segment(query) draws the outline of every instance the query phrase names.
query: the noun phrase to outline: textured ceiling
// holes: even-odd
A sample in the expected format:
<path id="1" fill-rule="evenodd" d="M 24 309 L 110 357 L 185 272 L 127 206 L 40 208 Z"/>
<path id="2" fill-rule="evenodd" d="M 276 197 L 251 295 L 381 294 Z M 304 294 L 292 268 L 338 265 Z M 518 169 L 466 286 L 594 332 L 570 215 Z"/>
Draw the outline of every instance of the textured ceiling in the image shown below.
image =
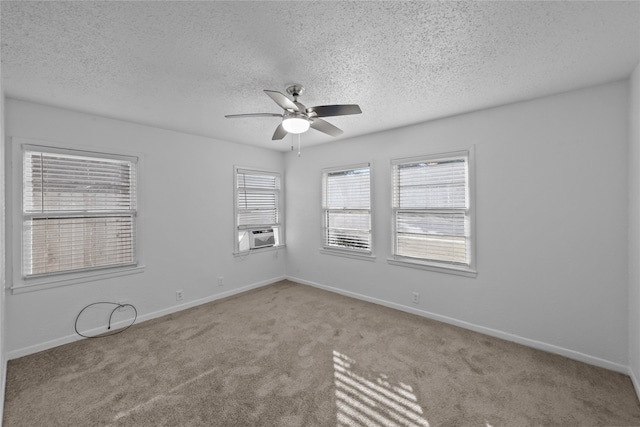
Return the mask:
<path id="1" fill-rule="evenodd" d="M 180 131 L 281 150 L 289 149 L 292 140 L 270 141 L 279 118 L 224 119 L 225 114 L 283 111 L 261 91 L 266 88 L 283 92 L 289 83 L 302 83 L 308 90 L 299 100 L 308 106 L 341 103 L 358 103 L 364 114 L 326 119 L 344 130 L 344 138 L 628 77 L 640 60 L 640 2 L 287 2 L 1 2 L 2 75 L 4 92 L 8 96 Z M 330 142 L 333 138 L 312 130 L 302 135 L 303 145 Z"/>

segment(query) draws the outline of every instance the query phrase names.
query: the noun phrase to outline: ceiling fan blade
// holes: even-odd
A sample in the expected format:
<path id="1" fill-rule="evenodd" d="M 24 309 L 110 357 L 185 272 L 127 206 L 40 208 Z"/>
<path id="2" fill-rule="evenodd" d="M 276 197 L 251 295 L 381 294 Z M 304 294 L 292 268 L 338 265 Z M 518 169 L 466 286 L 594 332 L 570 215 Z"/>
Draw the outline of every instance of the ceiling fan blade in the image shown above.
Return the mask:
<path id="1" fill-rule="evenodd" d="M 310 127 L 334 137 L 341 135 L 343 131 L 330 123 L 321 119 L 316 118 L 311 120 Z"/>
<path id="2" fill-rule="evenodd" d="M 273 135 L 272 140 L 280 140 L 284 138 L 287 134 L 287 132 L 284 128 L 281 122 L 280 124 L 276 129 Z"/>
<path id="3" fill-rule="evenodd" d="M 338 116 L 345 115 L 358 114 L 362 113 L 360 107 L 356 104 L 346 104 L 342 105 L 332 105 L 318 106 L 307 108 L 306 113 L 314 113 L 318 117 Z"/>
<path id="4" fill-rule="evenodd" d="M 268 90 L 264 90 L 264 92 L 282 108 L 286 110 L 291 110 L 299 113 L 299 110 L 295 103 L 288 98 L 283 94 L 279 92 L 275 91 Z"/>
<path id="5" fill-rule="evenodd" d="M 225 118 L 235 118 L 254 117 L 283 117 L 282 114 L 270 113 L 250 113 L 246 114 L 225 115 Z"/>

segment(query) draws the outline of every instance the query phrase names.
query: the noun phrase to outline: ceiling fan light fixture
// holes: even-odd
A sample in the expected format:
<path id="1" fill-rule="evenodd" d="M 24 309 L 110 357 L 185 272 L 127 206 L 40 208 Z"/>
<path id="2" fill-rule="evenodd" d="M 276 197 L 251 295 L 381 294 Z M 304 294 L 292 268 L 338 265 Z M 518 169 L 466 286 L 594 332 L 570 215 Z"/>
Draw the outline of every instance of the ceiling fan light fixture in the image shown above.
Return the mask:
<path id="1" fill-rule="evenodd" d="M 282 124 L 283 128 L 289 133 L 296 134 L 304 133 L 310 128 L 310 124 L 308 120 L 304 118 L 297 116 L 290 116 L 284 118 Z"/>

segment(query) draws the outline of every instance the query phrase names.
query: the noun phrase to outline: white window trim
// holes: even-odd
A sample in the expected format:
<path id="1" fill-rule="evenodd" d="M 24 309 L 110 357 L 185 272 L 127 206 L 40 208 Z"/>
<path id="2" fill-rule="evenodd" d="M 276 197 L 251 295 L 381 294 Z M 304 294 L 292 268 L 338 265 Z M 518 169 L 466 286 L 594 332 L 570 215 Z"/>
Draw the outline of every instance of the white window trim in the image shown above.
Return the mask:
<path id="1" fill-rule="evenodd" d="M 232 255 L 236 258 L 238 258 L 242 260 L 249 257 L 254 255 L 257 253 L 266 253 L 272 251 L 279 251 L 285 248 L 285 244 L 281 243 L 280 245 L 276 246 L 272 246 L 260 248 L 256 248 L 252 250 L 245 251 L 239 252 L 233 252 Z M 236 235 L 237 237 L 237 232 Z"/>
<path id="2" fill-rule="evenodd" d="M 17 294 L 111 278 L 144 272 L 145 268 L 143 261 L 143 239 L 142 228 L 144 207 L 142 190 L 144 176 L 143 167 L 144 163 L 142 154 L 123 150 L 113 151 L 101 148 L 59 143 L 55 142 L 19 137 L 10 137 L 10 143 L 5 146 L 7 158 L 12 161 L 6 163 L 7 167 L 7 172 L 10 177 L 8 198 L 11 205 L 7 210 L 12 213 L 7 218 L 7 225 L 12 231 L 6 235 L 7 240 L 6 245 L 12 249 L 7 255 L 6 285 L 12 294 Z M 63 272 L 23 277 L 22 270 L 22 257 L 23 249 L 22 228 L 23 214 L 22 210 L 23 182 L 23 149 L 39 149 L 49 152 L 53 152 L 119 159 L 137 157 L 137 217 L 135 234 L 136 264 L 99 267 L 95 269 Z"/>
<path id="3" fill-rule="evenodd" d="M 324 237 L 322 238 L 323 244 L 319 251 L 322 254 L 339 256 L 370 261 L 375 261 L 376 258 L 374 250 L 375 246 L 374 226 L 374 208 L 373 174 L 374 172 L 373 162 L 358 163 L 327 168 L 322 169 L 321 174 L 321 186 L 324 185 L 324 173 L 343 171 L 362 168 L 369 167 L 370 202 L 370 206 L 369 210 L 370 214 L 371 232 L 371 244 L 370 250 L 366 251 L 353 249 L 329 247 L 324 245 Z M 324 214 L 324 200 L 321 203 L 321 215 L 322 219 L 321 230 L 321 236 L 323 236 L 326 218 Z"/>
<path id="4" fill-rule="evenodd" d="M 11 288 L 12 294 L 21 294 L 46 289 L 84 283 L 135 274 L 143 273 L 146 267 L 139 265 L 133 266 L 129 265 L 122 267 L 115 267 L 99 269 L 88 272 L 84 271 L 80 273 L 58 274 L 53 277 L 46 278 L 41 276 L 25 280 L 26 284 L 16 286 Z"/>
<path id="5" fill-rule="evenodd" d="M 390 170 L 391 188 L 391 256 L 387 260 L 388 264 L 400 266 L 420 269 L 469 277 L 477 277 L 477 269 L 476 239 L 475 180 L 475 145 L 466 149 L 452 152 L 439 153 L 391 160 Z M 467 156 L 468 162 L 468 181 L 469 203 L 468 212 L 470 228 L 470 233 L 468 243 L 470 262 L 468 266 L 456 265 L 434 261 L 424 260 L 420 260 L 396 255 L 396 228 L 393 203 L 394 191 L 394 166 L 398 164 L 407 163 L 418 161 L 441 160 L 461 156 Z"/>
<path id="6" fill-rule="evenodd" d="M 346 249 L 330 248 L 320 248 L 319 253 L 327 255 L 339 256 L 344 257 L 363 260 L 375 262 L 376 256 L 371 252 L 357 252 L 350 250 Z"/>
<path id="7" fill-rule="evenodd" d="M 284 214 L 285 208 L 284 193 L 285 195 L 284 180 L 284 174 L 279 171 L 257 167 L 243 166 L 233 165 L 233 240 L 234 244 L 232 252 L 233 256 L 241 259 L 249 256 L 255 253 L 259 253 L 282 249 L 286 246 L 285 233 L 285 219 Z M 255 248 L 243 251 L 239 251 L 238 230 L 238 190 L 237 179 L 238 171 L 244 171 L 242 170 L 279 176 L 280 180 L 280 187 L 278 196 L 278 211 L 279 221 L 277 225 L 279 228 L 279 244 L 276 246 L 271 246 L 260 248 Z M 249 228 L 247 230 L 256 229 L 260 229 L 260 227 Z"/>

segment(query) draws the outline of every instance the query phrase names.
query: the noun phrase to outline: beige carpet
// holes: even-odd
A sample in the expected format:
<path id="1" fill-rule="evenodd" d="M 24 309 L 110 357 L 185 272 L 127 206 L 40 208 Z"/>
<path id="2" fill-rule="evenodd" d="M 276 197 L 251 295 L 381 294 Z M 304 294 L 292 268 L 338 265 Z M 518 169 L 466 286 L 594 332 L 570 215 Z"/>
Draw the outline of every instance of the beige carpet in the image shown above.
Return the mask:
<path id="1" fill-rule="evenodd" d="M 106 338 L 84 340 L 9 362 L 3 426 L 394 426 L 413 426 L 640 425 L 640 406 L 627 376 L 423 318 L 294 283 L 283 281 L 257 290 L 136 325 L 121 334 Z"/>

